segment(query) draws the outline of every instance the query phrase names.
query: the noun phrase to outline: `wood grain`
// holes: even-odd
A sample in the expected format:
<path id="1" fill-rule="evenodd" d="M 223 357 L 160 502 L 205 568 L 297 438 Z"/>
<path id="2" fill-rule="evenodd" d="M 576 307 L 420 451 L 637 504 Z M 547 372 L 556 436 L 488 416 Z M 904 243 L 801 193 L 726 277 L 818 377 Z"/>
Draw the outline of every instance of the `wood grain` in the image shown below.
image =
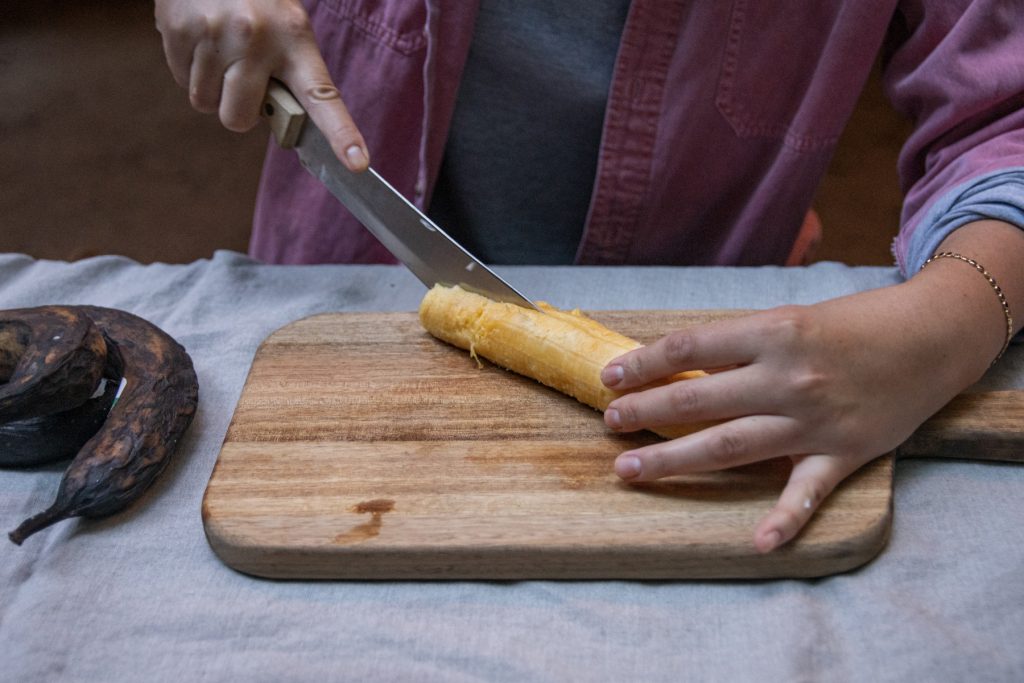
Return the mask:
<path id="1" fill-rule="evenodd" d="M 412 579 L 631 578 L 645 579 L 818 576 L 849 570 L 875 557 L 887 540 L 891 520 L 893 457 L 877 459 L 839 487 L 796 541 L 774 553 L 760 556 L 752 546 L 753 525 L 774 504 L 789 472 L 788 460 L 776 460 L 723 472 L 682 477 L 644 485 L 625 485 L 611 471 L 612 460 L 624 449 L 658 438 L 650 434 L 619 436 L 607 431 L 598 413 L 550 389 L 485 363 L 481 368 L 464 352 L 437 341 L 423 331 L 414 313 L 400 314 L 327 314 L 296 322 L 274 333 L 259 348 L 202 503 L 204 524 L 211 547 L 227 564 L 243 572 L 278 578 Z M 724 312 L 597 312 L 593 317 L 646 343 L 672 329 L 723 317 Z M 944 433 L 952 429 L 961 439 L 949 455 L 988 441 L 987 425 L 976 430 L 976 415 L 985 413 L 983 398 L 966 402 L 960 414 L 918 439 L 913 454 L 928 454 L 929 443 L 944 450 Z"/>
<path id="2" fill-rule="evenodd" d="M 961 394 L 918 429 L 895 453 L 901 457 L 936 457 L 1024 462 L 1024 391 L 991 391 Z"/>

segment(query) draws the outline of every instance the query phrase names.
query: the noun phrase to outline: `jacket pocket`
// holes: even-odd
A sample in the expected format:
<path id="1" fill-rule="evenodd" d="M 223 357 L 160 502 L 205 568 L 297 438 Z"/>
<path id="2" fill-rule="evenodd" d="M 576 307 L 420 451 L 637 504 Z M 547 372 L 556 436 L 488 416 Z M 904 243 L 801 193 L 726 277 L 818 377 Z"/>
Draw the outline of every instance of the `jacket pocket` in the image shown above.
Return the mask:
<path id="1" fill-rule="evenodd" d="M 858 92 L 840 94 L 836 91 L 851 87 L 859 90 L 862 84 L 843 82 L 841 65 L 834 63 L 843 46 L 833 44 L 833 29 L 842 18 L 843 1 L 837 0 L 734 0 L 716 92 L 716 107 L 738 136 L 775 138 L 796 151 L 809 151 L 835 145 L 850 112 Z"/>
<path id="2" fill-rule="evenodd" d="M 349 23 L 356 29 L 377 42 L 402 54 L 409 55 L 424 49 L 427 43 L 426 24 L 426 0 L 322 0 L 323 4 L 342 21 Z"/>

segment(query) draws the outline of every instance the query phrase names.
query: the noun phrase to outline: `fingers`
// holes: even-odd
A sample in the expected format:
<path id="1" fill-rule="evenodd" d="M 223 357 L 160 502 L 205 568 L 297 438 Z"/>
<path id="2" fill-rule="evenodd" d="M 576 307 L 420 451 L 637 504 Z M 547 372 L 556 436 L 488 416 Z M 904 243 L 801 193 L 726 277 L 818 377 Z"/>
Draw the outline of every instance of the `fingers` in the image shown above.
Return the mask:
<path id="1" fill-rule="evenodd" d="M 212 44 L 207 42 L 202 42 L 196 47 L 192 57 L 188 86 L 189 99 L 192 106 L 198 111 L 209 114 L 217 112 L 221 98 L 222 84 L 224 79 L 225 67 L 220 55 Z"/>
<path id="2" fill-rule="evenodd" d="M 729 421 L 674 440 L 661 442 L 622 453 L 615 459 L 614 468 L 616 475 L 627 481 L 651 481 L 667 476 L 725 469 L 790 454 L 799 449 L 801 435 L 798 423 L 790 418 L 778 416 L 750 416 Z"/>
<path id="3" fill-rule="evenodd" d="M 769 416 L 744 418 L 710 428 L 682 438 L 623 453 L 615 461 L 615 474 L 628 481 L 649 481 L 668 476 L 724 469 L 783 455 L 798 428 L 787 418 Z M 794 465 L 787 483 L 775 506 L 758 524 L 754 532 L 754 545 L 759 552 L 767 553 L 792 540 L 808 522 L 825 499 L 839 483 L 856 469 L 857 463 L 847 458 L 829 455 L 794 456 Z"/>
<path id="4" fill-rule="evenodd" d="M 225 128 L 245 132 L 257 123 L 261 103 L 271 76 L 280 77 L 304 107 L 313 123 L 322 131 L 340 160 L 352 171 L 364 171 L 370 163 L 365 141 L 352 119 L 333 82 L 317 46 L 308 16 L 300 3 L 278 3 L 270 7 L 254 2 L 212 3 L 201 9 L 189 3 L 173 3 L 157 0 L 157 24 L 162 36 L 167 60 L 176 81 L 188 89 L 191 106 L 204 113 L 217 113 Z"/>
<path id="5" fill-rule="evenodd" d="M 233 17 L 207 21 L 201 39 L 194 48 L 189 83 L 189 98 L 194 108 L 204 113 L 217 113 L 223 125 L 231 131 L 244 132 L 255 126 L 259 118 L 260 106 L 270 78 L 270 61 L 272 52 L 264 21 L 241 12 Z"/>
<path id="6" fill-rule="evenodd" d="M 175 82 L 182 88 L 187 90 L 189 86 L 193 46 L 190 41 L 183 40 L 180 34 L 173 34 L 169 32 L 162 32 L 162 42 L 166 60 Z"/>
<path id="7" fill-rule="evenodd" d="M 369 165 L 369 157 L 365 140 L 352 119 L 315 45 L 311 43 L 296 50 L 294 56 L 279 75 L 306 110 L 310 118 L 323 133 L 335 154 L 349 170 L 356 172 L 364 171 Z"/>
<path id="8" fill-rule="evenodd" d="M 271 52 L 264 23 L 239 7 L 234 15 L 208 14 L 161 16 L 158 2 L 158 27 L 161 32 L 166 58 L 177 83 L 187 89 L 191 106 L 202 113 L 218 113 L 225 127 L 237 131 L 250 129 L 258 117 L 260 104 L 269 79 L 270 69 L 267 64 Z"/>
<path id="9" fill-rule="evenodd" d="M 604 414 L 606 424 L 617 431 L 630 432 L 653 427 L 685 424 L 774 412 L 780 405 L 781 397 L 776 395 L 779 383 L 764 381 L 762 369 L 756 366 L 748 366 L 721 373 L 682 380 L 619 397 L 608 405 Z"/>
<path id="10" fill-rule="evenodd" d="M 763 553 L 769 552 L 794 538 L 810 519 L 823 501 L 845 477 L 852 472 L 846 461 L 835 456 L 823 455 L 812 455 L 796 459 L 789 480 L 775 506 L 758 524 L 754 533 L 754 543 L 757 550 Z"/>
<path id="11" fill-rule="evenodd" d="M 250 62 L 243 62 L 232 64 L 224 74 L 223 81 L 224 86 L 218 109 L 219 118 L 225 127 L 236 132 L 245 132 L 253 128 L 259 121 L 260 108 L 269 80 L 269 73 L 265 70 L 253 68 Z"/>
<path id="12" fill-rule="evenodd" d="M 602 372 L 601 379 L 610 389 L 623 390 L 640 387 L 682 371 L 723 367 L 750 363 L 755 357 L 759 348 L 758 337 L 750 318 L 744 317 L 708 324 L 674 332 L 645 347 L 630 352 L 612 360 Z"/>
<path id="13" fill-rule="evenodd" d="M 259 119 L 261 105 L 270 77 L 272 66 L 273 52 L 267 20 L 260 17 L 251 10 L 238 10 L 238 14 L 224 20 L 223 35 L 215 46 L 216 55 L 219 59 L 215 77 L 219 98 L 216 108 L 220 121 L 227 129 L 237 132 L 245 132 L 255 126 Z"/>

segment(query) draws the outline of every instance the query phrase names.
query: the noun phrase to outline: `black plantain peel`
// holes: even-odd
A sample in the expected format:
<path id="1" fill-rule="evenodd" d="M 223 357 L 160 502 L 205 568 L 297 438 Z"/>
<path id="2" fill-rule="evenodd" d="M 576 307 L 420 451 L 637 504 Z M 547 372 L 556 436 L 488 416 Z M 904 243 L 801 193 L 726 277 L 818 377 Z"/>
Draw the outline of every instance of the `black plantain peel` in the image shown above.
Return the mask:
<path id="1" fill-rule="evenodd" d="M 104 337 L 92 320 L 77 308 L 49 306 L 31 309 L 17 309 L 0 313 L 0 379 L 6 383 L 0 385 L 0 423 L 25 418 L 47 415 L 71 409 L 84 403 L 92 394 L 101 378 L 107 353 Z"/>
<path id="2" fill-rule="evenodd" d="M 79 406 L 63 412 L 8 422 L 0 425 L 0 467 L 18 467 L 25 468 L 52 463 L 74 457 L 82 447 L 102 426 L 113 404 L 119 385 L 120 378 L 112 371 L 103 377 L 95 395 Z"/>
<path id="3" fill-rule="evenodd" d="M 73 457 L 81 447 L 101 426 L 113 402 L 119 378 L 105 360 L 107 353 L 106 341 L 92 320 L 79 311 L 69 308 L 44 307 L 0 312 L 0 457 L 0 467 L 30 467 Z M 95 395 L 83 400 L 98 382 L 102 383 Z"/>
<path id="4" fill-rule="evenodd" d="M 141 496 L 165 467 L 196 412 L 199 388 L 190 356 L 174 339 L 144 319 L 122 311 L 92 306 L 51 306 L 0 312 L 0 382 L 0 435 L 0 465 L 28 466 L 75 455 L 61 481 L 54 503 L 46 510 L 24 521 L 8 538 L 19 546 L 28 536 L 63 519 L 78 516 L 97 518 L 119 511 Z M 68 342 L 69 330 L 75 330 L 74 341 Z"/>

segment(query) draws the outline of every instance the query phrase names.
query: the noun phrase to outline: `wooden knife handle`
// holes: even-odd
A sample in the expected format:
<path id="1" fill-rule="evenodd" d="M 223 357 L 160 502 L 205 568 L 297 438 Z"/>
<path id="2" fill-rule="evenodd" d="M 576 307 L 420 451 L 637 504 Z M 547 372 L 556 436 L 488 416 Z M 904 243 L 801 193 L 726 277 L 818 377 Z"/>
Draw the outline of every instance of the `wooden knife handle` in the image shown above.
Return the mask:
<path id="1" fill-rule="evenodd" d="M 307 117 L 305 110 L 283 83 L 271 78 L 261 106 L 261 116 L 268 121 L 272 132 L 280 148 L 288 149 L 294 147 L 297 142 L 303 126 Z"/>

